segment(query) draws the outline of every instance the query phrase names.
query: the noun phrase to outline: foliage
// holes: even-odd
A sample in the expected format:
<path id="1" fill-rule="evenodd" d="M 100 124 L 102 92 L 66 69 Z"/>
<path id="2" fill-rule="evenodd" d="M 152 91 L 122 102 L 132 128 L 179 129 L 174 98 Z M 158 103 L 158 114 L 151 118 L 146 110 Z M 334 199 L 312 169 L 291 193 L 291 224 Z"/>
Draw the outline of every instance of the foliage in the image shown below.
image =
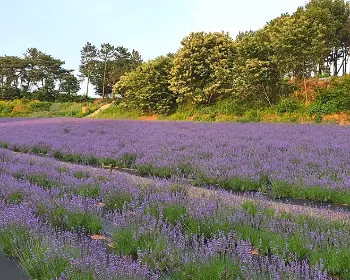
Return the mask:
<path id="1" fill-rule="evenodd" d="M 122 46 L 115 47 L 107 43 L 101 44 L 100 49 L 97 48 L 88 41 L 81 51 L 81 57 L 80 72 L 82 78 L 87 78 L 88 84 L 91 83 L 95 88 L 96 93 L 100 95 L 104 98 L 110 96 L 112 92 L 112 87 L 120 80 L 121 76 L 130 71 L 135 70 L 137 66 L 141 64 L 142 60 L 141 56 L 137 50 L 132 50 L 130 53 L 128 49 Z M 87 87 L 86 93 L 87 95 L 88 89 Z"/>
<path id="2" fill-rule="evenodd" d="M 38 99 L 42 101 L 54 101 L 61 95 L 75 95 L 80 88 L 77 78 L 72 74 L 73 70 L 68 70 L 63 67 L 64 62 L 40 51 L 35 48 L 28 49 L 23 58 L 12 56 L 4 56 L 0 57 L 0 99 L 12 100 L 18 98 L 25 97 L 34 99 Z"/>
<path id="3" fill-rule="evenodd" d="M 88 107 L 90 113 L 98 109 L 98 105 L 93 104 L 90 102 L 59 102 L 51 103 L 53 102 L 43 102 L 36 100 L 29 100 L 21 99 L 23 100 L 4 101 L 0 101 L 0 117 L 19 117 L 17 116 L 26 117 L 83 117 L 82 108 L 84 107 Z"/>
<path id="4" fill-rule="evenodd" d="M 142 64 L 136 70 L 125 75 L 121 79 L 113 88 L 113 93 L 121 96 L 121 103 L 122 107 L 127 108 L 140 110 L 142 112 L 148 114 L 167 114 L 174 110 L 176 105 L 174 94 L 169 89 L 170 72 L 172 65 L 172 56 L 162 56 Z"/>
<path id="5" fill-rule="evenodd" d="M 240 35 L 236 42 L 237 48 L 237 60 L 234 68 L 235 86 L 235 90 L 237 98 L 246 102 L 254 103 L 260 106 L 272 105 L 277 103 L 278 99 L 284 94 L 286 94 L 286 86 L 283 75 L 274 59 L 275 51 L 269 39 L 269 33 L 265 30 L 258 30 L 260 31 L 247 33 Z"/>
<path id="6" fill-rule="evenodd" d="M 316 95 L 316 100 L 311 105 L 309 111 L 311 115 L 315 115 L 319 118 L 323 114 L 331 114 L 350 110 L 350 76 L 347 75 L 340 78 L 333 78 L 332 83 L 331 81 L 330 87 L 326 88 L 318 88 Z"/>
<path id="7" fill-rule="evenodd" d="M 236 52 L 235 46 L 231 37 L 226 33 L 210 32 L 212 33 L 196 32 L 183 39 L 181 43 L 182 47 L 175 55 L 174 60 L 173 67 L 171 71 L 170 89 L 176 94 L 178 103 L 203 104 L 211 104 L 220 99 L 231 95 L 233 90 L 232 68 L 235 60 Z"/>
<path id="8" fill-rule="evenodd" d="M 298 110 L 300 107 L 300 106 L 296 100 L 292 98 L 283 98 L 276 106 L 276 112 L 280 114 L 287 113 L 292 113 L 298 111 Z"/>
<path id="9" fill-rule="evenodd" d="M 86 96 L 91 83 L 94 86 L 96 93 L 104 98 L 111 97 L 113 89 L 116 96 L 121 97 L 113 101 L 117 103 L 99 116 L 118 118 L 136 118 L 142 115 L 163 114 L 162 119 L 213 121 L 218 120 L 236 120 L 245 122 L 264 120 L 264 112 L 268 112 L 265 119 L 292 122 L 311 117 L 305 115 L 306 107 L 311 99 L 310 115 L 318 122 L 322 122 L 322 115 L 348 110 L 348 102 L 347 95 L 339 92 L 345 91 L 344 85 L 335 85 L 340 90 L 320 91 L 315 102 L 305 94 L 305 107 L 289 97 L 295 89 L 292 85 L 303 85 L 306 91 L 308 79 L 342 75 L 347 74 L 350 45 L 350 5 L 348 1 L 334 0 L 312 0 L 291 14 L 283 14 L 256 31 L 241 32 L 234 40 L 225 32 L 192 32 L 182 40 L 180 49 L 174 54 L 168 54 L 142 64 L 142 59 L 138 51 L 105 43 L 97 47 L 88 41 L 81 50 L 80 79 L 87 79 Z M 34 48 L 29 48 L 23 57 L 9 56 L 0 57 L 0 99 L 6 100 L 29 99 L 50 102 L 56 101 L 60 102 L 81 101 L 75 94 L 79 89 L 79 81 L 71 72 L 63 67 L 64 62 Z M 0 116 L 19 116 L 26 115 L 31 111 L 48 111 L 49 103 L 34 105 L 23 103 L 18 103 L 7 106 L 0 104 Z M 64 116 L 83 116 L 74 111 Z M 279 115 L 272 116 L 270 110 L 275 110 Z M 173 113 L 170 117 L 164 116 Z"/>

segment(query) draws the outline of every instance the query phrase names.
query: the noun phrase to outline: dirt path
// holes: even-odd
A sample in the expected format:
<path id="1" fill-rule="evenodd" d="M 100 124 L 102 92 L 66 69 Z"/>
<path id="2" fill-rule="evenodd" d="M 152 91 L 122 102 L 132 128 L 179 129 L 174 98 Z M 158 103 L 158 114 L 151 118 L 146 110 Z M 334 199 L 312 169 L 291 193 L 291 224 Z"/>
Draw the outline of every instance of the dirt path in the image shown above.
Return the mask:
<path id="1" fill-rule="evenodd" d="M 97 110 L 91 114 L 85 117 L 85 118 L 89 118 L 97 115 L 101 112 L 109 108 L 112 104 L 113 103 L 108 103 L 110 104 L 106 104 L 102 106 Z"/>

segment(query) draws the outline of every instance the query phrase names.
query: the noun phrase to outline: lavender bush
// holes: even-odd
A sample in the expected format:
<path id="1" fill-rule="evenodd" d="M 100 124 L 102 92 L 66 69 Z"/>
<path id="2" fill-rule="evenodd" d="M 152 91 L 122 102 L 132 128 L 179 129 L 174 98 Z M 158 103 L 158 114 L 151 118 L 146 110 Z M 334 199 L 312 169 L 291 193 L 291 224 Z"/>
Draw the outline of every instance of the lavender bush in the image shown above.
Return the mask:
<path id="1" fill-rule="evenodd" d="M 90 167 L 85 167 L 59 162 L 53 159 L 15 153 L 0 148 L 0 249 L 18 259 L 27 273 L 32 279 L 325 279 L 330 279 L 334 275 L 345 279 L 349 277 L 350 243 L 349 212 L 305 207 L 300 207 L 299 211 L 290 206 L 262 200 L 257 196 L 247 196 L 240 200 L 230 193 L 223 191 L 196 191 L 169 181 L 148 180 L 135 181 L 133 177 Z M 313 211 L 321 213 L 318 217 L 314 217 Z"/>
<path id="2" fill-rule="evenodd" d="M 251 190 L 269 191 L 271 185 L 271 195 L 278 197 L 290 197 L 350 204 L 350 163 L 348 159 L 350 154 L 350 147 L 347 143 L 350 135 L 350 128 L 330 126 L 275 124 L 234 124 L 153 122 L 93 120 L 73 119 L 29 119 L 0 123 L 0 146 L 17 151 L 49 154 L 63 160 L 86 164 L 98 164 L 105 163 L 135 168 L 142 174 L 167 178 L 172 176 L 192 178 L 197 185 L 219 185 L 226 188 L 242 191 Z"/>

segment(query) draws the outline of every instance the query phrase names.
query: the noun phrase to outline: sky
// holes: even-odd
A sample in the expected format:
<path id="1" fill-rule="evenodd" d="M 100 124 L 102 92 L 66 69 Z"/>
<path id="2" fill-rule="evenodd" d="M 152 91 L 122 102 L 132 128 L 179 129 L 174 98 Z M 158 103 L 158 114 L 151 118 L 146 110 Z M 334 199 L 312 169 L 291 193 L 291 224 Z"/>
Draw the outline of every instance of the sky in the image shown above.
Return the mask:
<path id="1" fill-rule="evenodd" d="M 234 38 L 240 31 L 255 30 L 261 28 L 269 21 L 283 13 L 292 13 L 300 6 L 305 5 L 305 0 L 149 0 L 145 1 L 141 0 L 0 0 L 0 25 L 3 29 L 0 44 L 0 55 L 13 55 L 22 56 L 28 47 L 35 47 L 44 52 L 65 61 L 65 68 L 78 70 L 80 59 L 80 51 L 87 41 L 98 46 L 106 42 L 116 46 L 121 46 L 138 50 L 145 61 L 170 52 L 175 52 L 179 49 L 181 40 L 191 32 L 200 31 L 226 31 Z"/>

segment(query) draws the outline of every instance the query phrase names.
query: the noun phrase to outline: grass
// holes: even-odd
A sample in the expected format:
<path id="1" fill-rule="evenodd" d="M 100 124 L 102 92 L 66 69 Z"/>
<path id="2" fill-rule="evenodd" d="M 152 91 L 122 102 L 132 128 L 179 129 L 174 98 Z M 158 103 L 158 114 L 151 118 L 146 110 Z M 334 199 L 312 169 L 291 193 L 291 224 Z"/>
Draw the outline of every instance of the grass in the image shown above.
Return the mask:
<path id="1" fill-rule="evenodd" d="M 126 206 L 132 201 L 133 197 L 128 193 L 116 189 L 111 193 L 105 194 L 103 198 L 103 200 L 105 204 L 105 209 L 111 211 L 122 211 L 124 207 L 128 207 Z"/>
<path id="2" fill-rule="evenodd" d="M 138 119 L 138 118 L 143 115 L 140 112 L 131 110 L 127 110 L 116 104 L 112 104 L 110 107 L 103 111 L 98 114 L 99 115 L 93 116 L 93 118 L 97 118 L 106 119 L 104 118 L 111 119 Z"/>
<path id="3" fill-rule="evenodd" d="M 59 184 L 58 182 L 51 180 L 47 174 L 41 174 L 37 173 L 39 174 L 34 174 L 26 175 L 25 177 L 31 184 L 36 185 L 42 187 L 46 189 L 51 189 L 58 186 Z"/>
<path id="4" fill-rule="evenodd" d="M 269 208 L 262 208 L 248 201 L 242 204 L 242 209 L 247 215 L 252 217 L 252 223 L 255 216 L 260 217 L 260 222 L 250 224 L 249 219 L 244 222 L 239 221 L 233 222 L 227 220 L 231 213 L 218 213 L 212 217 L 207 217 L 203 219 L 189 219 L 184 229 L 187 234 L 191 235 L 195 234 L 199 236 L 203 235 L 208 239 L 213 237 L 219 232 L 226 234 L 233 231 L 238 238 L 242 240 L 249 240 L 252 245 L 260 255 L 270 256 L 271 255 L 279 255 L 291 260 L 293 254 L 299 261 L 308 259 L 312 265 L 318 265 L 320 260 L 323 259 L 325 267 L 330 274 L 337 275 L 348 279 L 350 275 L 350 269 L 348 265 L 350 258 L 350 248 L 346 247 L 340 248 L 336 245 L 318 243 L 313 249 L 304 246 L 312 243 L 302 232 L 296 231 L 281 233 L 277 233 L 271 229 L 269 219 L 280 219 L 294 223 L 300 228 L 307 226 L 308 230 L 316 232 L 322 230 L 322 225 L 318 220 L 305 215 L 281 214 L 275 214 L 273 210 Z M 328 225 L 331 231 L 349 231 L 348 227 L 341 223 L 331 221 Z M 186 267 L 181 269 L 186 272 Z M 232 210 L 232 215 L 236 210 Z"/>
<path id="5" fill-rule="evenodd" d="M 30 149 L 30 152 L 34 154 L 48 154 L 50 151 L 51 149 L 52 148 L 44 143 L 40 143 L 40 144 L 32 146 Z"/>
<path id="6" fill-rule="evenodd" d="M 10 204 L 19 204 L 23 202 L 24 200 L 24 196 L 22 191 L 16 191 L 14 192 L 9 196 L 8 201 Z"/>
<path id="7" fill-rule="evenodd" d="M 99 197 L 100 195 L 100 189 L 99 185 L 95 185 L 97 184 L 93 185 L 84 185 L 77 190 L 76 193 L 76 194 L 84 197 L 95 198 L 95 199 Z"/>
<path id="8" fill-rule="evenodd" d="M 32 237 L 26 242 L 21 242 L 21 247 L 16 249 L 16 256 L 28 276 L 32 279 L 55 279 L 61 276 L 62 272 L 64 272 L 69 265 L 69 261 L 63 257 L 50 257 L 50 254 L 48 254 L 49 249 L 42 241 L 37 238 Z"/>
<path id="9" fill-rule="evenodd" d="M 184 218 L 186 217 L 187 211 L 186 207 L 182 206 L 183 205 L 167 205 L 163 210 L 163 215 L 165 220 L 170 224 L 175 225 L 179 223 L 180 222 L 184 223 Z"/>
<path id="10" fill-rule="evenodd" d="M 190 279 L 203 280 L 220 280 L 239 279 L 243 276 L 238 265 L 229 257 L 214 257 L 205 263 L 198 262 L 189 264 L 189 265 L 178 268 L 176 273 L 169 279 L 173 280 L 186 280 Z"/>
<path id="11" fill-rule="evenodd" d="M 60 228 L 65 230 L 69 230 L 75 232 L 80 232 L 82 231 L 86 233 L 93 234 L 99 234 L 103 227 L 101 218 L 93 214 L 85 212 L 78 213 L 69 212 L 63 207 L 57 206 L 48 213 L 48 219 L 54 228 Z"/>
<path id="12" fill-rule="evenodd" d="M 269 195 L 274 198 L 286 198 L 303 199 L 318 202 L 328 202 L 338 204 L 343 204 L 350 205 L 350 192 L 347 190 L 342 190 L 330 189 L 319 186 L 309 186 L 292 184 L 281 181 L 271 181 L 272 188 L 270 192 L 266 189 L 266 182 L 263 180 L 256 181 L 244 178 L 234 178 L 223 180 L 221 179 L 209 178 L 202 174 L 201 174 L 195 178 L 194 184 L 200 186 L 214 186 L 216 185 L 225 189 L 239 192 L 254 191 L 268 192 Z"/>
<path id="13" fill-rule="evenodd" d="M 113 235 L 114 252 L 119 255 L 121 254 L 130 256 L 135 260 L 139 259 L 141 261 L 149 264 L 152 269 L 155 269 L 155 263 L 158 263 L 158 268 L 162 270 L 166 268 L 169 264 L 165 257 L 164 251 L 168 246 L 166 238 L 157 230 L 147 230 L 141 233 L 136 226 L 132 226 L 120 229 L 116 231 Z M 142 257 L 140 258 L 139 252 L 142 252 Z"/>
<path id="14" fill-rule="evenodd" d="M 28 101 L 17 100 L 15 101 L 2 102 L 0 105 L 0 117 L 79 117 L 77 118 L 83 117 L 93 112 L 99 108 L 99 105 L 96 105 L 90 102 L 50 102 Z M 88 108 L 87 112 L 83 114 L 82 110 L 85 106 Z"/>
<path id="15" fill-rule="evenodd" d="M 0 229 L 0 250 L 4 252 L 5 254 L 9 256 L 14 257 L 16 256 L 15 248 L 16 244 L 17 244 L 22 241 L 26 242 L 30 239 L 30 234 L 28 230 L 24 228 L 18 226 L 12 225 L 14 226 L 8 226 L 10 227 Z"/>

